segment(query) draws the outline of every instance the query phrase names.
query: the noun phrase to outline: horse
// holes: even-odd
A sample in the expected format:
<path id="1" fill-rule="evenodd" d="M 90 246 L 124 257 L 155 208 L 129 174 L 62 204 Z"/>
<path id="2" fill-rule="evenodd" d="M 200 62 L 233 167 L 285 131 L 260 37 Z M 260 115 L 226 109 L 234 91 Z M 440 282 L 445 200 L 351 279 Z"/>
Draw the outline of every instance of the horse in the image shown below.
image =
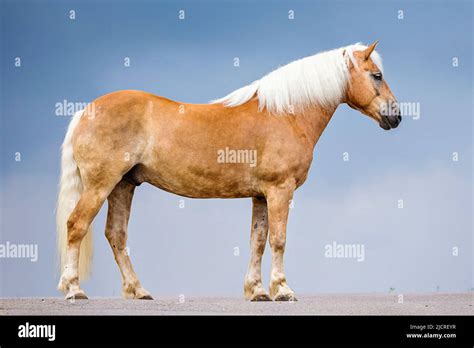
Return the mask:
<path id="1" fill-rule="evenodd" d="M 142 91 L 128 90 L 114 92 L 100 97 L 72 117 L 62 145 L 61 170 L 57 208 L 57 225 L 58 247 L 62 271 L 58 287 L 68 299 L 87 299 L 79 283 L 89 275 L 92 250 L 91 223 L 107 199 L 108 205 L 105 233 L 121 273 L 123 297 L 131 299 L 154 299 L 141 284 L 133 268 L 127 246 L 127 228 L 134 189 L 144 182 L 171 193 L 190 198 L 252 198 L 252 212 L 250 242 L 251 255 L 244 282 L 244 298 L 251 301 L 296 301 L 295 293 L 288 285 L 284 269 L 284 257 L 288 214 L 294 191 L 305 182 L 313 157 L 314 148 L 337 107 L 343 103 L 375 120 L 383 130 L 395 129 L 402 120 L 397 102 L 384 78 L 381 58 L 375 49 L 378 41 L 369 46 L 358 43 L 324 52 L 294 61 L 273 71 L 262 78 L 219 99 L 206 104 L 182 103 Z M 262 285 L 261 262 L 268 238 L 271 251 L 271 275 L 268 293 Z M 249 151 L 255 154 L 253 165 L 247 160 Z M 227 156 L 221 156 L 225 148 Z"/>

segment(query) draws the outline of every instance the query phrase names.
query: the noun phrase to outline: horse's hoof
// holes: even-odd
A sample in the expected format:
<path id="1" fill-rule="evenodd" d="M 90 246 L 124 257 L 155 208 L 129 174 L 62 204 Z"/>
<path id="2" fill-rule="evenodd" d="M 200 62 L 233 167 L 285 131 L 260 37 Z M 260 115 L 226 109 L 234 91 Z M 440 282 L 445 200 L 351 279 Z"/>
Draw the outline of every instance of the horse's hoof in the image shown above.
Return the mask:
<path id="1" fill-rule="evenodd" d="M 148 294 L 144 295 L 141 296 L 135 298 L 137 299 L 140 300 L 154 300 L 152 296 Z"/>
<path id="2" fill-rule="evenodd" d="M 272 300 L 268 294 L 259 294 L 255 296 L 251 299 L 251 302 L 259 302 L 272 301 Z"/>
<path id="3" fill-rule="evenodd" d="M 73 292 L 69 292 L 66 296 L 65 299 L 68 300 L 83 300 L 88 299 L 88 298 L 84 291 L 80 290 L 80 291 Z"/>
<path id="4" fill-rule="evenodd" d="M 274 301 L 282 301 L 293 302 L 297 301 L 297 298 L 292 294 L 280 294 L 282 295 L 277 295 L 274 299 Z"/>

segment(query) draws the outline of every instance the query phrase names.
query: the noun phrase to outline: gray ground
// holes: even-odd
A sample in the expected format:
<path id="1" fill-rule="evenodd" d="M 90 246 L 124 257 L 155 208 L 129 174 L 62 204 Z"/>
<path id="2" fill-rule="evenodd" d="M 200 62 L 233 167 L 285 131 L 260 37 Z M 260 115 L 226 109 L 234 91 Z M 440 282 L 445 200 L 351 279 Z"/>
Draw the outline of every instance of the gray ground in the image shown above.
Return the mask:
<path id="1" fill-rule="evenodd" d="M 239 314 L 278 315 L 402 315 L 473 315 L 473 293 L 435 293 L 433 294 L 403 294 L 403 303 L 399 303 L 399 294 L 326 294 L 306 296 L 300 296 L 297 302 L 248 302 L 241 298 L 186 298 L 181 304 L 179 299 L 163 298 L 156 300 L 125 300 L 117 298 L 98 298 L 71 302 L 58 298 L 43 298 L 0 299 L 0 315 L 99 315 L 197 315 L 216 314 L 220 315 Z"/>

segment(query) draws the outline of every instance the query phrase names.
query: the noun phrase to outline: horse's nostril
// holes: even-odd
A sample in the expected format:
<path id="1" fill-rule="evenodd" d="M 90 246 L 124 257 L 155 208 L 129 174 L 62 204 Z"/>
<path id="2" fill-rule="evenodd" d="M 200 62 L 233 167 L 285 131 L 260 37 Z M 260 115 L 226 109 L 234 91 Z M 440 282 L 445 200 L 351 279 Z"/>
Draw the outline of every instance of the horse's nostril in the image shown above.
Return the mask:
<path id="1" fill-rule="evenodd" d="M 395 116 L 395 115 L 393 116 L 389 116 L 383 117 L 384 121 L 391 127 L 389 128 L 395 128 L 399 125 L 400 121 L 400 116 Z"/>
<path id="2" fill-rule="evenodd" d="M 397 118 L 400 123 L 402 119 L 402 116 L 399 115 Z"/>

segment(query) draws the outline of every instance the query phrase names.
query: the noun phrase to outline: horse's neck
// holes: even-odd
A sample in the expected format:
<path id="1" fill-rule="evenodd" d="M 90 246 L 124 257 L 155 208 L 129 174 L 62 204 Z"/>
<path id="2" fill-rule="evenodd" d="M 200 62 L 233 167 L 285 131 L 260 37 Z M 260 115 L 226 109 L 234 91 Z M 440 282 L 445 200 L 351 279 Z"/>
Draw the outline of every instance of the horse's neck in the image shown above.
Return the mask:
<path id="1" fill-rule="evenodd" d="M 338 105 L 330 107 L 326 107 L 316 106 L 309 108 L 303 112 L 295 114 L 295 121 L 298 125 L 305 133 L 307 137 L 311 142 L 313 147 L 315 146 L 320 137 L 333 115 L 336 110 Z"/>

